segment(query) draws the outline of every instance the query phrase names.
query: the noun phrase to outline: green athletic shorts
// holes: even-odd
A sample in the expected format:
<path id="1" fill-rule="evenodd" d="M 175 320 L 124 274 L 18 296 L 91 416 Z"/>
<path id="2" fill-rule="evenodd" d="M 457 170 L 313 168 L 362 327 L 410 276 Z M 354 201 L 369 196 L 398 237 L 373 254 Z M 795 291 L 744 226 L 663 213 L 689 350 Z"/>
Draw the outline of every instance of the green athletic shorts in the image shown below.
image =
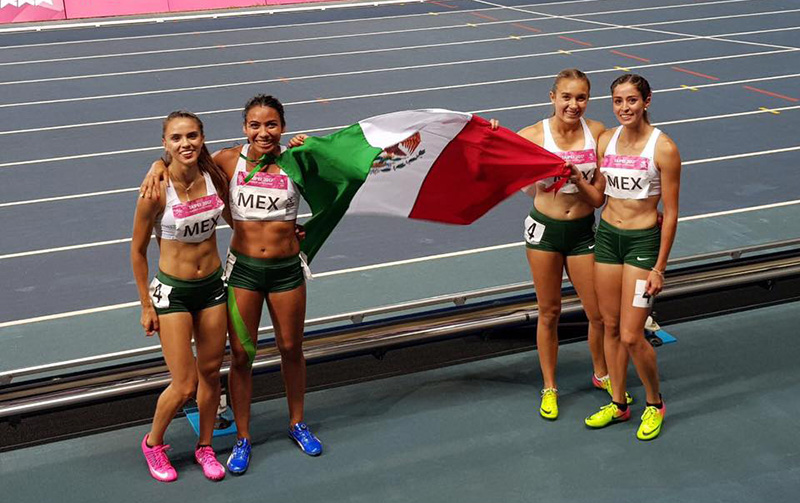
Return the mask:
<path id="1" fill-rule="evenodd" d="M 159 270 L 156 276 L 150 284 L 149 295 L 158 315 L 180 312 L 195 313 L 216 305 L 225 303 L 227 299 L 227 291 L 222 279 L 223 271 L 221 267 L 216 271 L 205 278 L 193 280 L 184 280 L 170 276 Z"/>
<path id="2" fill-rule="evenodd" d="M 232 250 L 229 250 L 225 270 L 228 287 L 232 287 L 261 292 L 265 294 L 291 290 L 301 286 L 305 280 L 299 256 L 295 256 L 273 259 L 260 259 L 247 256 Z"/>
<path id="3" fill-rule="evenodd" d="M 573 220 L 560 220 L 551 218 L 541 214 L 534 206 L 525 222 L 524 236 L 527 248 L 544 251 L 561 253 L 566 256 L 589 254 L 594 252 L 595 239 L 594 234 L 594 213 L 581 218 Z"/>
<path id="4" fill-rule="evenodd" d="M 640 268 L 649 270 L 655 266 L 660 248 L 661 231 L 658 226 L 646 229 L 627 230 L 617 228 L 601 219 L 596 234 L 595 262 L 599 263 L 616 264 L 628 264 Z"/>

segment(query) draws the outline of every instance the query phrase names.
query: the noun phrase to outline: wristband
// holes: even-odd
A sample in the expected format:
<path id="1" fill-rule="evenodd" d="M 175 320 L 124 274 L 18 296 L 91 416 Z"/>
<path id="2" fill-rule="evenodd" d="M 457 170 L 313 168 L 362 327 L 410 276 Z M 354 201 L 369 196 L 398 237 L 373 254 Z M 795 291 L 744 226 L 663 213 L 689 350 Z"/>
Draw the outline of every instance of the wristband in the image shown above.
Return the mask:
<path id="1" fill-rule="evenodd" d="M 652 270 L 650 271 L 656 272 L 663 280 L 664 276 L 664 272 L 654 267 L 650 269 Z"/>

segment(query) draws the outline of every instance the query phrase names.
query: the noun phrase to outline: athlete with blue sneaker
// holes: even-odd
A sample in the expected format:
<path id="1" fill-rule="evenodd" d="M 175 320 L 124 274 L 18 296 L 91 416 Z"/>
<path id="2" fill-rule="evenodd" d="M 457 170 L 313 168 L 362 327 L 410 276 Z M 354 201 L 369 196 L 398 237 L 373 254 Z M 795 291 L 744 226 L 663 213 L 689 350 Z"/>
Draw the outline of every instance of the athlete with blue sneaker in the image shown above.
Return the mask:
<path id="1" fill-rule="evenodd" d="M 232 354 L 229 387 L 238 436 L 226 465 L 232 474 L 242 474 L 248 469 L 252 448 L 249 429 L 252 394 L 252 364 L 255 359 L 259 325 L 265 300 L 271 317 L 276 341 L 281 357 L 281 369 L 285 386 L 290 416 L 288 434 L 307 455 L 316 456 L 322 453 L 322 444 L 304 422 L 304 399 L 306 387 L 306 364 L 302 348 L 306 302 L 306 285 L 300 257 L 300 246 L 296 223 L 300 194 L 293 182 L 273 161 L 282 151 L 280 140 L 285 127 L 284 108 L 273 96 L 257 95 L 248 101 L 243 112 L 243 131 L 247 139 L 246 145 L 228 148 L 214 154 L 214 162 L 226 174 L 229 184 L 229 205 L 233 222 L 233 234 L 224 270 L 224 277 L 228 286 L 228 328 Z M 143 187 L 145 195 L 149 195 L 149 185 L 162 176 L 157 162 Z M 304 135 L 290 139 L 289 147 L 303 144 Z"/>
<path id="2" fill-rule="evenodd" d="M 644 327 L 652 306 L 652 300 L 663 288 L 665 269 L 677 229 L 681 163 L 679 152 L 674 142 L 650 124 L 647 111 L 652 95 L 649 83 L 640 75 L 624 74 L 611 84 L 613 112 L 621 125 L 602 134 L 598 142 L 598 151 L 606 201 L 595 238 L 595 286 L 604 325 L 605 355 L 613 385 L 612 402 L 585 419 L 586 426 L 600 428 L 630 419 L 631 412 L 625 400 L 628 361 L 631 357 L 646 392 L 646 405 L 637 434 L 639 440 L 649 440 L 657 437 L 662 430 L 665 408 L 660 392 L 655 350 L 644 338 Z M 659 203 L 663 204 L 663 220 L 659 227 Z"/>

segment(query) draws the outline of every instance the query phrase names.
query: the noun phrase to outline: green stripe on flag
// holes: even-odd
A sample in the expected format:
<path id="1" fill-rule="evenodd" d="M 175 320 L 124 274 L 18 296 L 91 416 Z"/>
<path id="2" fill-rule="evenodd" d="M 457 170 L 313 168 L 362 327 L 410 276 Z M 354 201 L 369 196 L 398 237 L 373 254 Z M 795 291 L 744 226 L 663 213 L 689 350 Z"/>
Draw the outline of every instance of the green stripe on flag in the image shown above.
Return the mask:
<path id="1" fill-rule="evenodd" d="M 381 153 L 382 149 L 370 146 L 358 123 L 332 134 L 322 137 L 310 137 L 305 140 L 304 145 L 288 149 L 276 159 L 276 163 L 290 176 L 311 208 L 313 216 L 305 225 L 306 237 L 300 246 L 310 262 L 319 249 L 346 212 L 351 201 L 365 180 L 375 158 Z"/>
<path id="2" fill-rule="evenodd" d="M 235 298 L 234 288 L 229 286 L 228 289 L 228 308 L 230 321 L 236 336 L 248 356 L 249 365 L 252 366 L 256 355 L 256 349 L 245 323 L 240 314 Z"/>

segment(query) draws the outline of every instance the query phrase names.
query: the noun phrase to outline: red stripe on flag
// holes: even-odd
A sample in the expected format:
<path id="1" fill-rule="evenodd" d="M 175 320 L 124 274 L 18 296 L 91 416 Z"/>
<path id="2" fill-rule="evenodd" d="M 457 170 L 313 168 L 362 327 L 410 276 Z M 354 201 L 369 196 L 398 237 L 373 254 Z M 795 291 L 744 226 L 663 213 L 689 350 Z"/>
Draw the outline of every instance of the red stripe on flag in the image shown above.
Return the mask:
<path id="1" fill-rule="evenodd" d="M 410 218 L 465 225 L 475 221 L 496 205 L 520 189 L 544 178 L 555 176 L 568 176 L 569 172 L 560 158 L 505 128 L 492 131 L 488 121 L 474 115 L 468 124 L 452 139 L 432 165 L 421 187 L 416 201 L 409 215 Z"/>
<path id="2" fill-rule="evenodd" d="M 644 62 L 651 62 L 651 60 L 646 58 L 640 57 L 615 50 L 610 50 L 611 53 L 622 56 L 628 58 Z"/>
<path id="3" fill-rule="evenodd" d="M 572 38 L 563 36 L 559 36 L 561 39 L 585 46 L 592 46 L 592 44 L 587 42 L 582 41 Z"/>
<path id="4" fill-rule="evenodd" d="M 715 81 L 719 81 L 720 79 L 716 77 L 696 72 L 690 70 L 675 66 L 671 67 L 672 70 L 681 72 L 700 77 Z"/>
<path id="5" fill-rule="evenodd" d="M 757 88 L 745 85 L 744 88 L 749 90 L 773 97 L 784 99 L 792 102 L 796 102 L 800 101 L 799 99 L 776 93 L 771 92 Z"/>

